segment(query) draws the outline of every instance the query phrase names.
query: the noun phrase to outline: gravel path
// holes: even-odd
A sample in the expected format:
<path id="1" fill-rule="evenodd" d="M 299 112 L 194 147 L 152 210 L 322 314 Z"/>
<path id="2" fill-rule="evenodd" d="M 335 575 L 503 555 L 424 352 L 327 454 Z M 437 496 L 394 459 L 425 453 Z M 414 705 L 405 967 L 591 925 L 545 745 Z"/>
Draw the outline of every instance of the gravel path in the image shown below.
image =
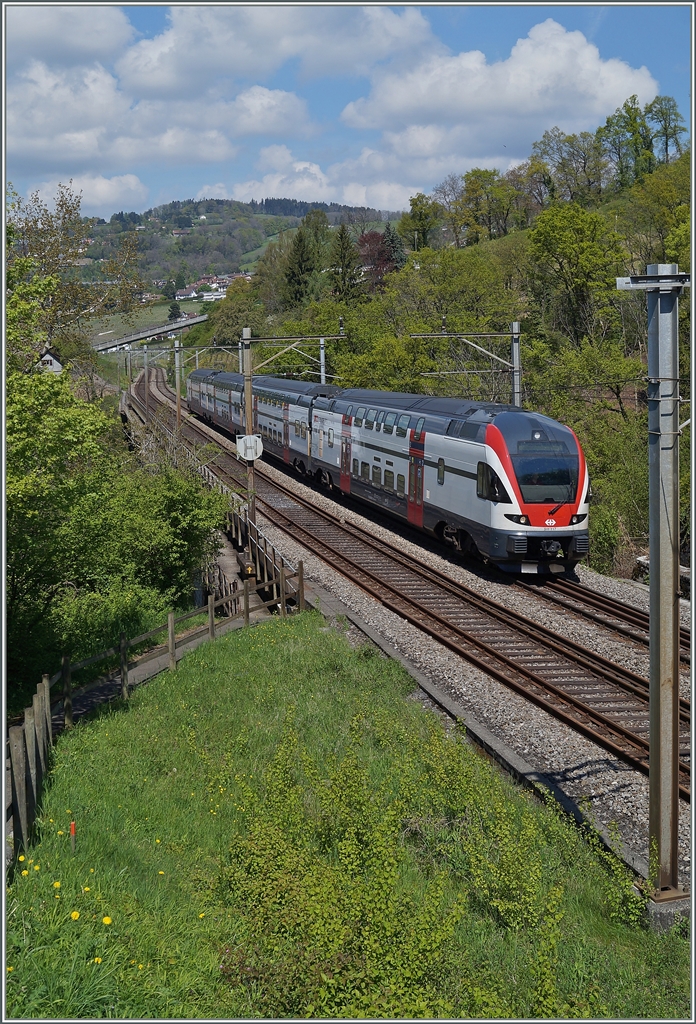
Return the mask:
<path id="1" fill-rule="evenodd" d="M 596 820 L 605 827 L 615 822 L 625 845 L 648 860 L 648 779 L 474 667 L 384 607 L 299 544 L 291 540 L 259 515 L 259 526 L 291 562 L 304 561 L 306 579 L 313 580 L 338 597 L 435 682 L 535 768 L 551 777 L 578 805 L 589 805 Z M 493 581 L 427 551 L 427 563 L 474 590 L 521 612 L 551 629 L 644 676 L 649 675 L 646 649 L 574 614 L 514 590 L 509 583 Z M 263 466 L 270 476 L 306 495 L 316 504 L 421 559 L 425 556 L 422 548 L 308 488 L 273 467 Z M 647 607 L 647 592 L 580 567 L 578 573 L 583 584 L 639 607 Z M 690 889 L 690 805 L 680 801 L 680 882 Z M 682 689 L 688 695 L 689 677 L 683 672 Z M 688 624 L 688 607 L 682 610 Z"/>

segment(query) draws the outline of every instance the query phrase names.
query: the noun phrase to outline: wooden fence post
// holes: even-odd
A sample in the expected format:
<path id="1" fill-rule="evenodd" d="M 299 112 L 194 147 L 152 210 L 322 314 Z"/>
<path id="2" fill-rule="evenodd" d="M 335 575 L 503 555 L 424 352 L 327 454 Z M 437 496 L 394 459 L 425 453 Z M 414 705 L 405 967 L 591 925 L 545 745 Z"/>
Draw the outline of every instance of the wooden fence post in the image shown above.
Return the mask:
<path id="1" fill-rule="evenodd" d="M 127 700 L 129 696 L 128 652 L 128 643 L 124 632 L 121 632 L 119 646 L 121 681 L 121 691 L 122 699 Z"/>
<path id="2" fill-rule="evenodd" d="M 46 719 L 46 743 L 47 751 L 53 744 L 52 734 L 51 700 L 50 695 L 50 678 L 47 673 L 42 675 L 42 682 L 39 686 L 43 688 L 45 713 Z"/>
<path id="3" fill-rule="evenodd" d="M 176 646 L 174 612 L 171 610 L 168 614 L 168 638 L 169 670 L 173 672 L 176 671 Z"/>
<path id="4" fill-rule="evenodd" d="M 215 639 L 215 611 L 214 607 L 215 599 L 214 594 L 210 594 L 208 598 L 208 631 L 210 639 Z"/>
<path id="5" fill-rule="evenodd" d="M 14 853 L 17 853 L 20 848 L 26 848 L 28 841 L 28 825 L 26 791 L 26 764 L 24 734 L 23 726 L 14 726 L 9 729 L 13 818 Z"/>
<path id="6" fill-rule="evenodd" d="M 33 702 L 32 709 L 34 716 L 34 729 L 38 751 L 39 765 L 42 775 L 47 771 L 48 752 L 45 734 L 45 716 L 43 703 L 40 692 L 33 695 Z"/>
<path id="7" fill-rule="evenodd" d="M 298 603 L 300 612 L 305 610 L 304 581 L 304 569 L 303 562 L 301 559 L 298 563 Z"/>
<path id="8" fill-rule="evenodd" d="M 280 583 L 279 587 L 280 595 L 280 613 L 282 618 L 285 618 L 287 614 L 286 603 L 286 588 L 285 569 L 282 563 L 279 570 L 279 575 Z"/>
<path id="9" fill-rule="evenodd" d="M 250 610 L 249 605 L 249 580 L 245 578 L 244 583 L 244 625 L 249 627 L 249 614 Z"/>
<path id="10" fill-rule="evenodd" d="M 63 702 L 64 724 L 65 729 L 71 728 L 73 724 L 72 701 L 71 668 L 69 655 L 64 654 L 62 658 L 62 665 L 61 670 L 63 685 Z"/>
<path id="11" fill-rule="evenodd" d="M 40 761 L 37 757 L 37 737 L 36 733 L 34 707 L 25 709 L 24 716 L 24 737 L 27 765 L 26 775 L 27 779 L 27 826 L 29 831 L 35 819 L 40 789 Z"/>

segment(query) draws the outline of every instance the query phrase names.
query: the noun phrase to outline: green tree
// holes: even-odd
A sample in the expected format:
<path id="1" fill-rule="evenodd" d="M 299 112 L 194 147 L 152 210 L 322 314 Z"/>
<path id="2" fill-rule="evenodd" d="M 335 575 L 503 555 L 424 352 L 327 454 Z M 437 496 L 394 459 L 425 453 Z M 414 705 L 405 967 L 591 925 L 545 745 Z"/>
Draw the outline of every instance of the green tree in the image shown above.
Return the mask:
<path id="1" fill-rule="evenodd" d="M 175 279 L 175 288 L 177 291 L 182 290 L 186 287 L 186 277 L 183 269 L 180 269 L 177 273 Z"/>
<path id="2" fill-rule="evenodd" d="M 316 255 L 310 236 L 301 226 L 293 238 L 292 244 L 288 257 L 285 275 L 285 292 L 288 303 L 292 306 L 300 306 L 309 300 L 312 277 L 316 268 Z"/>
<path id="3" fill-rule="evenodd" d="M 659 140 L 663 151 L 663 163 L 670 163 L 670 152 L 673 148 L 679 156 L 682 152 L 680 136 L 686 133 L 686 128 L 675 99 L 668 96 L 658 96 L 645 106 L 644 113 L 647 120 L 656 127 L 655 139 Z"/>
<path id="4" fill-rule="evenodd" d="M 401 238 L 414 250 L 418 250 L 429 247 L 434 231 L 442 223 L 442 211 L 438 202 L 423 193 L 419 193 L 415 196 L 410 198 L 410 212 L 403 214 L 397 223 L 397 231 Z"/>
<path id="5" fill-rule="evenodd" d="M 181 311 L 179 303 L 174 301 L 169 305 L 168 316 L 168 321 L 175 321 L 179 319 L 181 315 Z"/>
<path id="6" fill-rule="evenodd" d="M 598 136 L 605 147 L 610 160 L 613 164 L 615 189 L 620 190 L 632 185 L 654 170 L 655 164 L 653 149 L 653 134 L 648 124 L 645 113 L 641 110 L 635 94 L 626 100 L 622 106 L 606 119 L 605 125 L 598 130 Z"/>
<path id="7" fill-rule="evenodd" d="M 171 279 L 165 283 L 162 289 L 162 293 L 164 297 L 171 300 L 175 300 L 175 296 L 176 288 L 174 283 Z"/>
<path id="8" fill-rule="evenodd" d="M 504 177 L 496 170 L 476 168 L 464 174 L 462 196 L 453 203 L 466 233 L 466 245 L 476 244 L 482 240 L 503 236 L 508 233 L 511 215 L 517 196 L 517 192 L 513 183 Z"/>
<path id="9" fill-rule="evenodd" d="M 9 186 L 7 206 L 7 222 L 10 226 L 6 262 L 8 283 L 19 304 L 21 295 L 28 295 L 27 288 L 35 290 L 32 331 L 46 344 L 56 349 L 63 361 L 78 358 L 91 362 L 95 355 L 88 343 L 90 322 L 106 313 L 119 311 L 127 317 L 135 310 L 144 287 L 137 268 L 137 235 L 129 231 L 122 234 L 116 255 L 100 264 L 96 279 L 89 283 L 81 279 L 77 262 L 85 254 L 93 221 L 80 215 L 81 198 L 69 185 L 59 184 L 52 210 L 36 192 L 26 201 Z M 25 318 L 25 332 L 19 342 L 24 354 L 8 352 L 25 371 L 31 367 L 36 346 L 32 345 Z"/>
<path id="10" fill-rule="evenodd" d="M 405 264 L 407 259 L 403 241 L 402 239 L 394 229 L 389 221 L 387 221 L 383 235 L 384 245 L 391 264 L 391 269 L 401 270 Z"/>
<path id="11" fill-rule="evenodd" d="M 360 253 L 352 241 L 346 225 L 342 223 L 335 235 L 330 255 L 330 267 L 328 275 L 332 285 L 333 293 L 339 301 L 350 303 L 356 299 L 362 292 L 362 270 Z"/>
<path id="12" fill-rule="evenodd" d="M 545 133 L 540 141 L 533 144 L 531 157 L 537 161 L 537 173 L 541 169 L 538 164 L 543 164 L 549 171 L 553 184 L 553 198 L 585 205 L 600 201 L 608 181 L 610 168 L 602 133 L 582 132 L 578 134 L 566 134 L 556 127 Z"/>
<path id="13" fill-rule="evenodd" d="M 292 249 L 293 237 L 289 232 L 280 232 L 278 239 L 269 243 L 257 266 L 253 281 L 255 290 L 267 309 L 272 315 L 278 313 L 283 307 L 286 301 L 287 282 L 286 278 L 290 254 Z"/>

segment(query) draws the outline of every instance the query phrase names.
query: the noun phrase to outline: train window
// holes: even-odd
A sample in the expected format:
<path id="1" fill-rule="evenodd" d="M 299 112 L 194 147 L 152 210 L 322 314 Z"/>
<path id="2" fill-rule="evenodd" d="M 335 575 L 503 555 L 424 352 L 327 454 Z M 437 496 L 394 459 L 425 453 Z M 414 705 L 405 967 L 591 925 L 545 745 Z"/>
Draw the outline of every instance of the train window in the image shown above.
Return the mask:
<path id="1" fill-rule="evenodd" d="M 295 420 L 294 428 L 295 436 L 300 436 L 300 422 L 299 420 Z"/>
<path id="2" fill-rule="evenodd" d="M 386 415 L 384 422 L 383 428 L 385 433 L 392 434 L 395 422 L 397 418 L 397 414 L 395 412 L 391 412 Z"/>
<path id="3" fill-rule="evenodd" d="M 344 414 L 344 418 L 349 420 L 352 414 L 352 409 L 354 408 L 350 404 Z"/>
<path id="4" fill-rule="evenodd" d="M 370 467 L 368 463 L 362 461 L 361 466 L 361 478 L 364 480 L 369 481 L 370 477 Z"/>
<path id="5" fill-rule="evenodd" d="M 394 488 L 394 475 L 393 471 L 385 470 L 384 475 L 384 486 L 386 489 L 393 490 Z"/>
<path id="6" fill-rule="evenodd" d="M 329 447 L 333 447 L 334 443 L 334 431 L 332 427 L 328 431 L 328 445 Z"/>
<path id="7" fill-rule="evenodd" d="M 352 471 L 353 475 L 357 477 L 359 474 L 359 463 L 358 459 L 352 459 Z"/>
<path id="8" fill-rule="evenodd" d="M 384 420 L 385 414 L 384 410 L 378 413 L 377 419 L 375 425 L 375 430 L 379 431 Z"/>
<path id="9" fill-rule="evenodd" d="M 359 407 L 356 412 L 355 419 L 354 421 L 356 426 L 360 427 L 362 425 L 363 419 L 365 415 L 365 407 Z"/>
<path id="10" fill-rule="evenodd" d="M 415 430 L 414 439 L 416 441 L 420 441 L 425 421 L 424 416 L 418 419 Z"/>
<path id="11" fill-rule="evenodd" d="M 397 474 L 397 492 L 398 496 L 403 497 L 405 493 L 405 476 L 402 474 Z"/>
<path id="12" fill-rule="evenodd" d="M 511 500 L 501 480 L 492 468 L 487 463 L 479 462 L 477 466 L 477 496 L 489 501 L 511 504 Z"/>
<path id="13" fill-rule="evenodd" d="M 445 480 L 445 462 L 443 458 L 439 458 L 437 466 L 437 482 L 439 485 L 443 485 Z"/>
<path id="14" fill-rule="evenodd" d="M 307 435 L 307 424 L 303 422 L 301 424 L 301 436 L 304 440 L 305 439 Z"/>
<path id="15" fill-rule="evenodd" d="M 407 414 L 403 414 L 405 415 L 400 416 L 398 422 L 396 432 L 397 436 L 404 437 L 406 436 L 410 423 L 410 416 Z"/>
<path id="16" fill-rule="evenodd" d="M 365 420 L 365 427 L 368 429 L 373 429 L 374 423 L 377 413 L 375 409 L 368 409 Z"/>
<path id="17" fill-rule="evenodd" d="M 377 486 L 381 486 L 381 466 L 372 465 L 372 481 L 373 485 Z"/>

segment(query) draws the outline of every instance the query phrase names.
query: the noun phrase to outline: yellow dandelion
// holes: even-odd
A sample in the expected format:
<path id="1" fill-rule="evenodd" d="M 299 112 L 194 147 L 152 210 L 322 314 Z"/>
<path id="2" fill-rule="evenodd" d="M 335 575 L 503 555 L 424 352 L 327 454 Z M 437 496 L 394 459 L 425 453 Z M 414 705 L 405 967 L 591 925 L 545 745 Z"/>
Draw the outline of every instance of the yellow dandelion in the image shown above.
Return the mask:
<path id="1" fill-rule="evenodd" d="M 198 917 L 202 919 L 205 915 L 204 913 L 200 913 Z"/>
<path id="2" fill-rule="evenodd" d="M 38 865 L 34 865 L 34 870 L 36 871 L 40 870 L 40 865 L 36 864 Z"/>
<path id="3" fill-rule="evenodd" d="M 165 872 L 161 870 L 157 873 L 160 875 L 164 875 Z"/>
<path id="4" fill-rule="evenodd" d="M 57 833 L 59 837 L 60 836 L 64 835 L 64 831 L 59 829 Z"/>
<path id="5" fill-rule="evenodd" d="M 22 876 L 28 876 L 29 872 L 25 869 L 21 871 Z"/>
<path id="6" fill-rule="evenodd" d="M 61 899 L 60 894 L 56 893 L 55 896 L 56 899 Z"/>
<path id="7" fill-rule="evenodd" d="M 112 919 L 108 916 L 104 916 L 102 919 L 102 923 L 107 926 L 112 924 Z"/>
<path id="8" fill-rule="evenodd" d="M 92 868 L 90 868 L 90 873 L 94 873 L 94 869 Z"/>
<path id="9" fill-rule="evenodd" d="M 20 854 L 18 859 L 20 862 L 24 862 L 25 860 L 25 856 L 22 854 Z"/>
<path id="10" fill-rule="evenodd" d="M 83 888 L 85 892 L 89 892 L 90 891 L 90 887 L 87 886 Z"/>
<path id="11" fill-rule="evenodd" d="M 142 963 L 138 965 L 138 969 L 141 970 L 142 970 L 144 965 Z"/>
<path id="12" fill-rule="evenodd" d="M 70 916 L 72 920 L 78 920 L 81 914 L 77 911 L 73 911 Z"/>
<path id="13" fill-rule="evenodd" d="M 14 968 L 13 966 L 7 966 L 7 972 L 11 972 L 15 969 Z"/>
<path id="14" fill-rule="evenodd" d="M 102 958 L 100 957 L 95 957 L 94 960 L 95 963 L 99 964 L 102 962 Z"/>
<path id="15" fill-rule="evenodd" d="M 133 958 L 130 962 L 131 965 L 134 965 L 135 964 L 135 960 Z"/>
<path id="16" fill-rule="evenodd" d="M 66 813 L 69 814 L 71 814 L 72 813 L 70 809 L 66 809 Z"/>
<path id="17" fill-rule="evenodd" d="M 61 886 L 61 882 L 59 881 L 54 881 L 53 886 L 54 888 L 59 889 Z"/>
<path id="18" fill-rule="evenodd" d="M 155 841 L 158 845 L 161 841 L 158 837 Z"/>

